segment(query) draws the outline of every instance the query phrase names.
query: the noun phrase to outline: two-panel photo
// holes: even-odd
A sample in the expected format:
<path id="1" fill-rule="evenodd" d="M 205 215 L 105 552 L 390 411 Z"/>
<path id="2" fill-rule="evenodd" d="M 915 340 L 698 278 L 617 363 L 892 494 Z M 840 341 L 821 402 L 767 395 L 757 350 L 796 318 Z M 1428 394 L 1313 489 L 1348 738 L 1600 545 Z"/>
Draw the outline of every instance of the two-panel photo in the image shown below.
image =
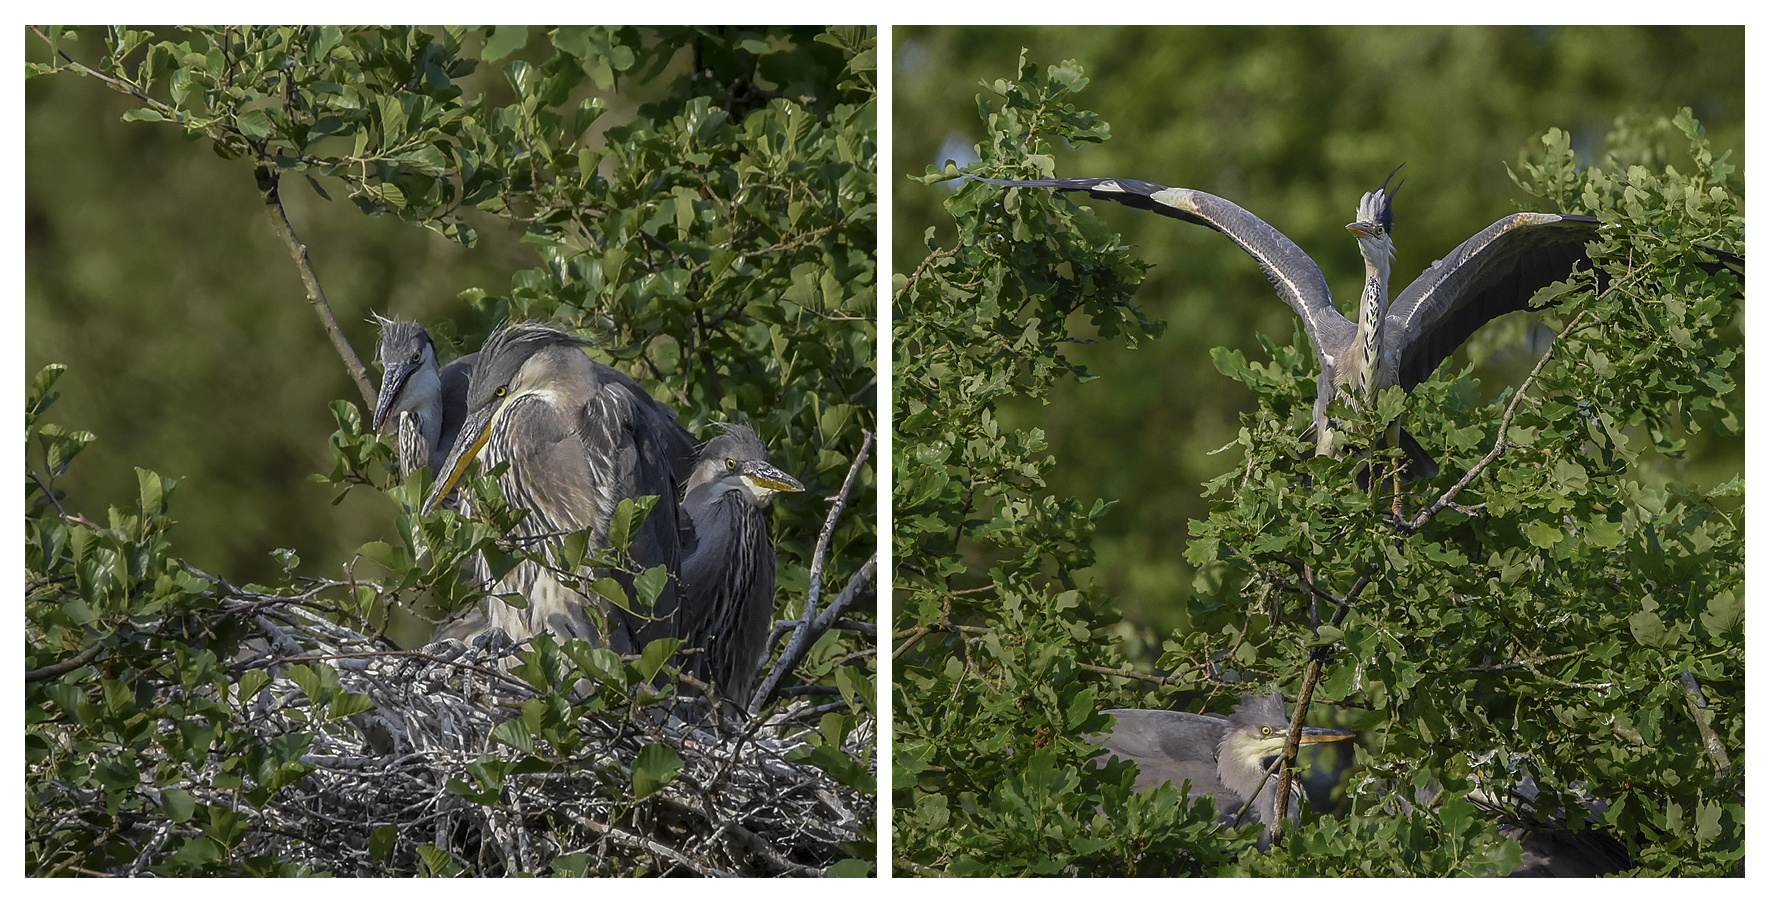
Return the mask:
<path id="1" fill-rule="evenodd" d="M 1744 27 L 896 26 L 24 26 L 23 877 L 1743 877 L 1745 873 L 1745 31 Z"/>

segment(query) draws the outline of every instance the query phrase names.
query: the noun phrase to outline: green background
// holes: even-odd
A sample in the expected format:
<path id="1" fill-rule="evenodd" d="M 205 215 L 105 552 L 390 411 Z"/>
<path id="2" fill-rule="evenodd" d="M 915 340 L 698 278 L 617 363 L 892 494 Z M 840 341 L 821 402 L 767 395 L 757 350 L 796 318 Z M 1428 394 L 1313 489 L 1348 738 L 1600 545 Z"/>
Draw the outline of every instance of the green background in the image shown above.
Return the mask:
<path id="1" fill-rule="evenodd" d="M 53 420 L 98 436 L 65 484 L 68 509 L 101 519 L 107 505 L 131 506 L 138 490 L 134 466 L 182 479 L 174 509 L 177 548 L 193 565 L 240 583 L 278 578 L 282 567 L 267 553 L 282 546 L 297 550 L 307 572 L 344 563 L 361 543 L 390 535 L 396 508 L 374 491 L 353 491 L 334 508 L 335 488 L 306 479 L 333 467 L 326 441 L 336 426 L 328 406 L 335 398 L 363 402 L 311 309 L 289 253 L 273 233 L 247 160 L 226 160 L 161 123 L 123 123 L 121 116 L 140 102 L 72 73 L 25 81 L 26 379 L 50 361 L 69 365 Z M 299 177 L 284 178 L 281 196 L 341 325 L 377 385 L 379 377 L 371 312 L 423 321 L 468 315 L 458 294 L 472 287 L 507 294 L 511 273 L 537 265 L 536 252 L 521 244 L 521 227 L 469 208 L 464 214 L 481 236 L 474 249 L 390 217 L 365 217 L 334 181 L 324 201 Z M 631 121 L 638 105 L 661 93 L 686 65 L 686 54 L 650 84 L 591 91 L 610 105 L 594 132 Z M 466 90 L 510 94 L 496 66 L 484 66 L 462 81 Z M 95 40 L 63 44 L 79 61 L 93 63 Z M 45 43 L 25 30 L 27 60 L 47 61 Z"/>
<path id="2" fill-rule="evenodd" d="M 899 27 L 893 30 L 894 99 L 892 272 L 907 273 L 926 255 L 925 231 L 933 226 L 935 243 L 951 241 L 950 219 L 940 208 L 950 185 L 925 186 L 906 178 L 953 159 L 965 166 L 984 130 L 976 112 L 981 80 L 1012 77 L 1021 47 L 1040 66 L 1076 59 L 1092 81 L 1075 102 L 1111 124 L 1110 141 L 1057 151 L 1058 177 L 1118 176 L 1199 189 L 1233 200 L 1284 232 L 1317 260 L 1344 313 L 1355 299 L 1363 265 L 1346 230 L 1358 198 L 1401 162 L 1406 185 L 1396 201 L 1394 292 L 1466 237 L 1516 209 L 1540 209 L 1512 183 L 1505 168 L 1551 126 L 1567 131 L 1586 160 L 1621 114 L 1668 115 L 1688 105 L 1745 177 L 1743 28 L 1399 28 Z M 1110 343 L 1074 345 L 1071 357 L 1101 378 L 1058 384 L 1049 407 L 1028 402 L 1003 408 L 1006 427 L 1044 426 L 1058 463 L 1050 488 L 1058 497 L 1118 499 L 1093 542 L 1100 559 L 1092 574 L 1116 596 L 1130 618 L 1164 631 L 1192 588 L 1192 569 L 1183 559 L 1188 520 L 1205 514 L 1199 485 L 1229 465 L 1209 453 L 1233 439 L 1250 400 L 1240 385 L 1215 371 L 1208 351 L 1224 345 L 1261 360 L 1256 331 L 1285 344 L 1299 327 L 1251 259 L 1216 232 L 1076 194 L 1154 266 L 1137 298 L 1150 317 L 1167 321 L 1167 333 L 1136 354 Z M 1718 437 L 1703 424 L 1684 461 L 1650 460 L 1639 478 L 1712 485 L 1743 469 L 1743 437 Z M 1485 393 L 1517 383 L 1528 364 L 1531 332 L 1523 315 L 1493 323 L 1471 342 Z M 1086 340 L 1091 327 L 1078 317 L 1070 334 Z"/>

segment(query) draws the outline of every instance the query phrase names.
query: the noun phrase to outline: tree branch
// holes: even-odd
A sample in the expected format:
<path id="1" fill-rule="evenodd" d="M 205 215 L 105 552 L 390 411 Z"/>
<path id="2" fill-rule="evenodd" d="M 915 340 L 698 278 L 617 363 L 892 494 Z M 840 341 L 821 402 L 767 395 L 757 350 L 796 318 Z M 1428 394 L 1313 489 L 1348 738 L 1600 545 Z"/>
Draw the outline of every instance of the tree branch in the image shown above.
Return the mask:
<path id="1" fill-rule="evenodd" d="M 875 577 L 877 553 L 870 557 L 830 606 L 813 621 L 803 624 L 795 633 L 775 666 L 753 696 L 749 708 L 751 714 L 759 713 L 774 697 L 781 682 L 799 665 L 814 643 L 825 633 L 851 608 L 861 600 L 875 598 Z"/>
<path id="2" fill-rule="evenodd" d="M 816 615 L 816 607 L 821 595 L 821 583 L 828 552 L 828 547 L 839 517 L 843 511 L 859 470 L 868 457 L 873 437 L 872 432 L 862 429 L 863 441 L 860 449 L 852 463 L 837 496 L 830 500 L 832 504 L 816 544 L 809 572 L 809 587 L 804 618 L 808 619 Z"/>
<path id="3" fill-rule="evenodd" d="M 364 366 L 340 328 L 309 259 L 306 246 L 300 240 L 289 221 L 280 199 L 277 171 L 272 164 L 261 160 L 255 167 L 255 177 L 274 231 L 286 246 L 301 276 L 310 303 L 364 399 L 365 411 L 373 411 L 377 396 Z"/>
<path id="4" fill-rule="evenodd" d="M 94 643 L 93 645 L 69 658 L 57 663 L 25 672 L 24 679 L 26 683 L 38 682 L 55 678 L 84 666 L 97 659 L 102 653 L 105 646 L 101 643 Z"/>
<path id="5" fill-rule="evenodd" d="M 1273 843 L 1279 842 L 1283 834 L 1295 765 L 1305 718 L 1320 674 L 1323 658 L 1318 655 L 1313 655 L 1306 670 L 1305 677 L 1292 718 L 1283 755 L 1280 781 L 1276 790 L 1276 799 L 1274 823 L 1271 827 Z"/>

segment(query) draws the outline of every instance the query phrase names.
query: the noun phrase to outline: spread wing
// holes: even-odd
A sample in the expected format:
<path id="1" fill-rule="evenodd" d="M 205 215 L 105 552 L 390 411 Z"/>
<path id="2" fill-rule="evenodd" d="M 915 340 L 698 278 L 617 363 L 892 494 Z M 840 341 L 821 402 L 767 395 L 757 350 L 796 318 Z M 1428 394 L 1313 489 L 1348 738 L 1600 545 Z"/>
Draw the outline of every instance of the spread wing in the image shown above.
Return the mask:
<path id="1" fill-rule="evenodd" d="M 1147 210 L 1220 231 L 1256 260 L 1281 299 L 1301 317 L 1318 355 L 1337 355 L 1351 343 L 1356 327 L 1335 309 L 1330 291 L 1317 265 L 1288 237 L 1233 202 L 1199 191 L 1128 179 L 1096 178 L 1029 180 L 991 179 L 971 176 L 981 182 L 1010 187 L 1043 187 L 1069 191 L 1087 191 L 1092 198 L 1111 200 L 1134 208 Z"/>
<path id="2" fill-rule="evenodd" d="M 1595 238 L 1599 223 L 1594 217 L 1578 215 L 1518 213 L 1503 218 L 1464 242 L 1426 270 L 1395 299 L 1385 322 L 1384 341 L 1389 353 L 1399 353 L 1398 383 L 1408 390 L 1425 379 L 1479 327 L 1505 313 L 1525 309 L 1530 298 L 1540 289 L 1568 277 L 1577 263 L 1589 262 L 1584 245 Z"/>

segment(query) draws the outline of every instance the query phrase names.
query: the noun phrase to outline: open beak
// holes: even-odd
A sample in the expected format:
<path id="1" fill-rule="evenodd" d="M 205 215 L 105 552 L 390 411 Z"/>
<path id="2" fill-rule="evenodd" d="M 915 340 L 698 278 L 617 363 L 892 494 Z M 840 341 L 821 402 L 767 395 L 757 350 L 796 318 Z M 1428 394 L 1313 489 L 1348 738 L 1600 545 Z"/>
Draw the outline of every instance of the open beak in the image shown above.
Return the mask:
<path id="1" fill-rule="evenodd" d="M 741 473 L 741 478 L 745 486 L 758 501 L 767 500 L 774 492 L 803 492 L 804 486 L 790 475 L 768 463 L 759 460 L 745 463 Z"/>
<path id="2" fill-rule="evenodd" d="M 489 439 L 493 419 L 499 406 L 494 406 L 472 413 L 463 425 L 461 430 L 430 496 L 426 500 L 422 508 L 422 514 L 430 514 L 438 504 L 455 486 Z"/>

